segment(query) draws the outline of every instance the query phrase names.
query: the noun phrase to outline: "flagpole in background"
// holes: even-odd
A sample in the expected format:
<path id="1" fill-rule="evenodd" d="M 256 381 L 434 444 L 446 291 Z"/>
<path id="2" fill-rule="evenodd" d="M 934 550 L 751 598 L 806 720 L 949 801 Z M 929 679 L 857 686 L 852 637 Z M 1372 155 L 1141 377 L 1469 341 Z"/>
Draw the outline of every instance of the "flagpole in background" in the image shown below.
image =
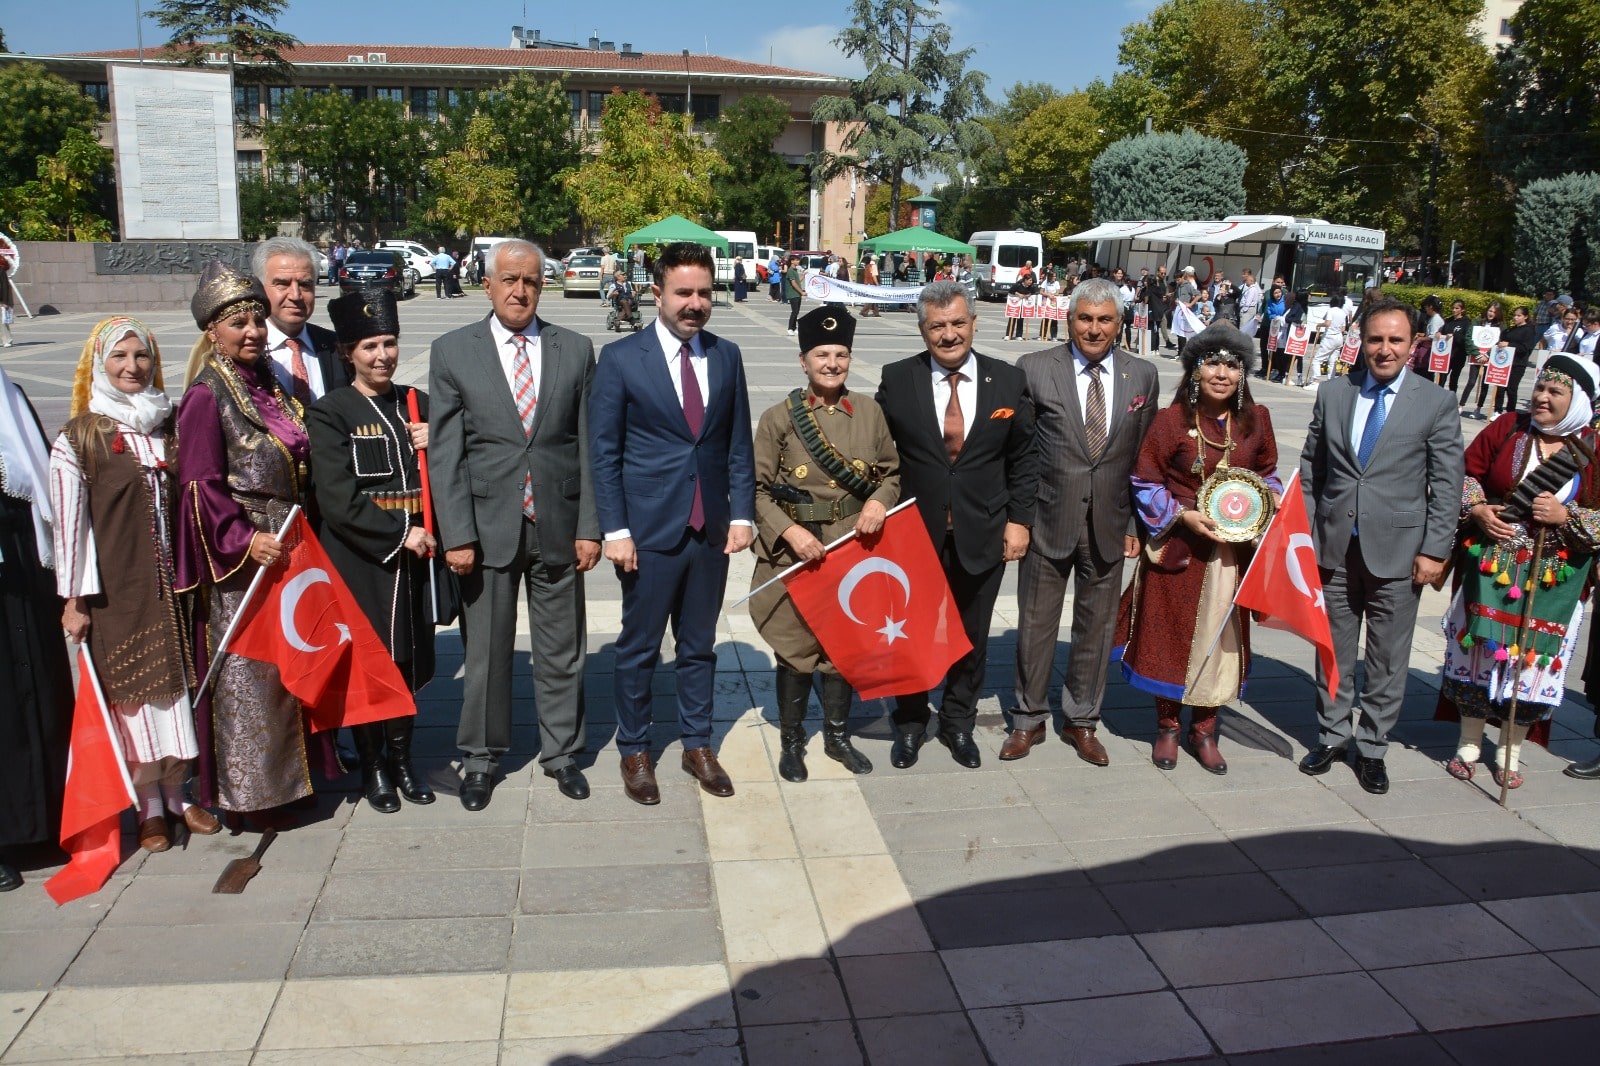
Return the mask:
<path id="1" fill-rule="evenodd" d="M 418 449 L 417 453 L 422 501 L 424 530 L 431 537 L 435 536 L 431 486 L 426 449 Z M 431 617 L 435 625 L 439 623 L 437 589 L 435 575 L 435 554 L 429 551 L 427 558 L 430 598 L 432 609 Z M 421 422 L 420 409 L 415 388 L 407 390 L 407 408 L 412 424 Z"/>
<path id="2" fill-rule="evenodd" d="M 812 564 L 813 560 L 803 560 L 794 564 L 733 603 L 730 607 L 737 607 L 768 587 L 807 566 Z M 859 535 L 854 529 L 824 547 L 825 554 L 846 543 Z M 917 501 L 915 496 L 898 504 L 886 512 L 885 519 L 913 505 Z"/>
<path id="3" fill-rule="evenodd" d="M 208 672 L 196 692 L 196 702 L 203 697 L 216 673 L 237 626 L 253 598 L 267 570 L 267 566 L 259 566 L 208 664 Z M 301 512 L 301 506 L 296 504 L 292 508 L 275 538 L 281 544 L 284 536 Z"/>

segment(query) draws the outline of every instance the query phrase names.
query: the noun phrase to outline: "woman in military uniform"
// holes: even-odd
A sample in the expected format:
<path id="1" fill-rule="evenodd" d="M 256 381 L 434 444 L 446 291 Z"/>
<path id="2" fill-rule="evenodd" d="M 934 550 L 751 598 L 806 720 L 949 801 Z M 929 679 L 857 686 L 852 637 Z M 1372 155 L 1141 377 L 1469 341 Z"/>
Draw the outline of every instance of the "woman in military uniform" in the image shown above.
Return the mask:
<path id="1" fill-rule="evenodd" d="M 754 441 L 756 472 L 757 562 L 751 588 L 759 587 L 796 562 L 822 560 L 826 545 L 853 530 L 867 536 L 876 535 L 899 495 L 898 457 L 883 414 L 872 397 L 851 393 L 846 387 L 856 320 L 840 306 L 815 309 L 798 320 L 800 363 L 808 383 L 762 414 Z M 777 656 L 776 683 L 782 745 L 779 772 L 786 781 L 806 781 L 804 720 L 812 687 L 812 674 L 821 672 L 825 754 L 858 775 L 871 772 L 871 762 L 850 744 L 846 725 L 854 691 L 828 660 L 819 642 L 795 608 L 781 581 L 750 599 L 752 619 Z"/>
<path id="2" fill-rule="evenodd" d="M 413 693 L 429 682 L 434 674 L 434 638 L 428 554 L 437 546 L 425 529 L 418 454 L 427 447 L 426 396 L 418 393 L 419 416 L 414 422 L 408 415 L 408 388 L 392 384 L 399 357 L 397 297 L 390 291 L 370 289 L 337 298 L 328 303 L 341 356 L 353 366 L 354 383 L 329 392 L 312 407 L 307 417 L 326 552 L 395 660 Z M 374 809 L 389 814 L 401 808 L 397 792 L 413 803 L 428 804 L 436 798 L 426 782 L 413 771 L 410 755 L 415 716 L 408 715 L 352 728 L 362 771 L 363 794 Z"/>

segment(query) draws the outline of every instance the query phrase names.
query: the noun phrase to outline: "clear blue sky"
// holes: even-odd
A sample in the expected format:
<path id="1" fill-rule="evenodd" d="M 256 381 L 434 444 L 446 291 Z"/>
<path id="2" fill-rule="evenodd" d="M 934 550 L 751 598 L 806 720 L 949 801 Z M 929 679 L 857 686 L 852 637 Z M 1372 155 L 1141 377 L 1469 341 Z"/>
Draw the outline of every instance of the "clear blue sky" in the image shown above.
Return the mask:
<path id="1" fill-rule="evenodd" d="M 697 51 L 848 76 L 855 71 L 830 41 L 850 17 L 848 0 L 814 0 L 808 4 L 786 5 L 754 0 L 676 5 L 625 0 L 584 5 L 586 22 L 573 20 L 578 5 L 501 0 L 292 0 L 278 27 L 309 43 L 433 44 L 503 47 L 509 44 L 511 25 L 540 29 L 547 40 L 586 41 L 592 34 L 645 51 Z M 939 11 L 954 33 L 956 47 L 976 47 L 973 67 L 990 75 L 990 94 L 997 99 L 1016 81 L 1043 81 L 1065 92 L 1112 73 L 1121 27 L 1148 14 L 1156 0 L 1007 0 L 943 0 Z M 11 51 L 47 54 L 133 47 L 136 43 L 135 9 L 154 6 L 150 0 L 0 0 L 0 23 Z M 163 43 L 165 34 L 146 16 L 143 41 L 147 47 Z"/>

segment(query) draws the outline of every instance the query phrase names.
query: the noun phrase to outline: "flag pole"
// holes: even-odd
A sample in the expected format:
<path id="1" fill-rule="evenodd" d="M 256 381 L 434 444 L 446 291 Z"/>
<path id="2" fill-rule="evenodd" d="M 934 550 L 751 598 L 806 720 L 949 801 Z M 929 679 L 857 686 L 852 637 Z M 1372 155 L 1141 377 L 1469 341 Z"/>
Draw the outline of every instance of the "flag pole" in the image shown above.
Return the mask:
<path id="1" fill-rule="evenodd" d="M 1528 593 L 1519 601 L 1520 615 L 1513 645 L 1520 654 L 1507 660 L 1506 665 L 1511 675 L 1511 691 L 1506 712 L 1502 717 L 1501 747 L 1505 749 L 1505 766 L 1501 775 L 1499 802 L 1502 808 L 1507 807 L 1512 760 L 1515 753 L 1516 741 L 1514 729 L 1520 683 L 1521 659 L 1524 652 L 1522 642 L 1526 639 L 1532 617 L 1532 607 L 1539 580 L 1546 537 L 1546 529 L 1541 527 L 1535 537 L 1533 552 L 1529 569 Z"/>
<path id="2" fill-rule="evenodd" d="M 431 486 L 426 449 L 416 449 L 419 471 L 420 488 L 422 500 L 424 530 L 431 537 L 435 536 Z M 433 623 L 437 626 L 439 617 L 434 553 L 430 551 L 427 556 L 430 599 Z M 415 387 L 408 389 L 406 397 L 408 413 L 413 424 L 422 421 Z"/>
<path id="3" fill-rule="evenodd" d="M 252 600 L 267 570 L 266 566 L 259 566 L 255 574 L 208 664 L 208 672 L 196 691 L 196 701 L 203 697 L 215 675 L 239 622 Z M 275 539 L 281 544 L 284 536 L 301 511 L 300 505 L 296 504 L 291 509 Z"/>
<path id="4" fill-rule="evenodd" d="M 811 560 L 803 560 L 792 565 L 780 573 L 734 602 L 730 607 L 737 607 L 773 584 L 781 581 L 788 576 L 811 564 Z M 824 547 L 826 553 L 858 536 L 855 530 L 851 531 Z M 913 505 L 917 501 L 915 496 L 898 504 L 886 512 L 885 519 Z"/>
<path id="5" fill-rule="evenodd" d="M 137 794 L 127 768 L 126 759 L 122 751 L 109 712 L 109 710 L 87 641 L 79 645 L 80 657 L 80 666 L 90 680 L 108 740 L 118 759 L 116 759 L 122 782 L 131 805 L 137 805 Z"/>

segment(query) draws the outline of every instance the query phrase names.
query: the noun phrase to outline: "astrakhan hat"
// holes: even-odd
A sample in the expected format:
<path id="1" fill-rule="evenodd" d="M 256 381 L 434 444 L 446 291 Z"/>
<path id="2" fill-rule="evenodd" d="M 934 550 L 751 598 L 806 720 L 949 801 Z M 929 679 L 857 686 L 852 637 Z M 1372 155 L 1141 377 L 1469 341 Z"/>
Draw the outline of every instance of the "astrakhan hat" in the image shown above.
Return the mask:
<path id="1" fill-rule="evenodd" d="M 803 353 L 822 345 L 841 345 L 848 349 L 852 348 L 857 319 L 840 306 L 823 306 L 812 310 L 797 321 L 799 349 Z"/>
<path id="2" fill-rule="evenodd" d="M 372 336 L 400 334 L 397 298 L 391 290 L 375 287 L 364 287 L 329 301 L 327 307 L 339 344 L 353 344 Z"/>

